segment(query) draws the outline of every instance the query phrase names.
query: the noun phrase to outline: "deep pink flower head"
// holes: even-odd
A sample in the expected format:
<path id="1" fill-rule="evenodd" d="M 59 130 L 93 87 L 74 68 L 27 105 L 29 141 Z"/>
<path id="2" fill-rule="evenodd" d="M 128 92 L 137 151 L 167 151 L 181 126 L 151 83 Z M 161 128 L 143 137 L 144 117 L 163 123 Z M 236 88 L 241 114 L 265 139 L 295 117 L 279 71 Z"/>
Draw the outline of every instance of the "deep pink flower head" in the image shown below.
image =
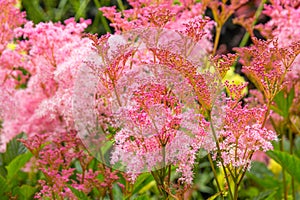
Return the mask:
<path id="1" fill-rule="evenodd" d="M 267 108 L 258 106 L 251 108 L 247 105 L 243 106 L 239 101 L 242 97 L 242 92 L 246 85 L 244 84 L 236 85 L 233 83 L 225 82 L 230 94 L 230 98 L 227 99 L 227 104 L 224 108 L 225 120 L 222 129 L 216 130 L 216 136 L 218 140 L 218 147 L 215 143 L 214 149 L 207 149 L 210 151 L 214 152 L 214 157 L 218 162 L 220 166 L 223 165 L 231 169 L 239 169 L 243 171 L 251 168 L 252 156 L 254 152 L 262 151 L 265 152 L 274 149 L 271 142 L 277 140 L 277 136 L 275 132 L 264 127 L 265 124 Z"/>
<path id="2" fill-rule="evenodd" d="M 177 172 L 181 174 L 181 180 L 189 184 L 192 180 L 192 170 L 196 154 L 202 146 L 204 137 L 210 125 L 205 121 L 203 116 L 213 109 L 213 105 L 219 94 L 220 80 L 218 75 L 205 68 L 201 59 L 206 56 L 206 51 L 202 49 L 197 39 L 186 33 L 195 35 L 196 29 L 191 29 L 187 32 L 182 33 L 159 28 L 139 28 L 121 34 L 105 35 L 100 38 L 89 36 L 93 41 L 94 48 L 77 78 L 74 100 L 74 110 L 76 122 L 80 137 L 89 150 L 102 162 L 114 168 L 126 171 L 133 181 L 139 173 L 159 169 L 168 165 L 178 166 Z"/>
<path id="3" fill-rule="evenodd" d="M 294 42 L 300 41 L 300 24 L 299 20 L 300 12 L 299 1 L 285 1 L 273 0 L 271 4 L 265 6 L 264 14 L 268 15 L 272 19 L 264 25 L 259 25 L 262 29 L 261 31 L 268 37 L 273 37 L 277 39 L 279 47 L 286 47 L 290 46 Z M 288 74 L 289 78 L 296 79 L 300 77 L 300 58 L 298 57 L 293 65 L 292 70 L 290 71 L 294 71 Z"/>
<path id="4" fill-rule="evenodd" d="M 237 48 L 238 53 L 241 57 L 240 61 L 244 65 L 242 70 L 247 76 L 263 94 L 267 101 L 267 103 L 271 103 L 278 92 L 286 86 L 285 78 L 286 74 L 291 70 L 292 70 L 294 62 L 300 52 L 300 40 L 292 43 L 287 46 L 281 47 L 277 39 L 270 40 L 266 41 L 253 38 L 254 45 L 247 47 L 241 48 Z"/>
<path id="5" fill-rule="evenodd" d="M 285 48 L 285 51 L 281 52 L 284 54 L 290 54 L 294 51 L 293 47 L 293 43 L 299 47 L 300 35 L 300 24 L 299 20 L 300 14 L 300 5 L 299 1 L 295 0 L 283 1 L 277 0 L 273 0 L 270 5 L 265 6 L 264 13 L 272 19 L 264 25 L 259 25 L 259 27 L 266 37 L 275 38 L 278 42 L 278 46 L 281 48 Z M 292 57 L 290 69 L 287 74 L 284 78 L 286 85 L 285 92 L 288 93 L 293 87 L 295 91 L 295 96 L 293 105 L 291 109 L 295 116 L 299 115 L 300 93 L 299 85 L 300 83 L 300 55 Z"/>
<path id="6" fill-rule="evenodd" d="M 175 31 L 185 31 L 189 32 L 193 34 L 193 36 L 189 35 L 196 39 L 202 39 L 200 43 L 203 49 L 207 50 L 208 52 L 212 50 L 212 36 L 211 32 L 215 23 L 208 18 L 203 18 L 203 15 L 206 9 L 206 5 L 202 3 L 197 3 L 193 0 L 189 1 L 183 1 L 178 4 L 174 4 L 174 2 L 167 0 L 163 0 L 161 1 L 129 1 L 129 4 L 133 7 L 130 9 L 124 10 L 121 12 L 117 11 L 116 7 L 104 7 L 100 8 L 106 18 L 107 17 L 111 22 L 110 26 L 114 27 L 117 33 L 124 32 L 134 29 L 141 28 L 149 27 L 164 28 L 169 29 Z"/>

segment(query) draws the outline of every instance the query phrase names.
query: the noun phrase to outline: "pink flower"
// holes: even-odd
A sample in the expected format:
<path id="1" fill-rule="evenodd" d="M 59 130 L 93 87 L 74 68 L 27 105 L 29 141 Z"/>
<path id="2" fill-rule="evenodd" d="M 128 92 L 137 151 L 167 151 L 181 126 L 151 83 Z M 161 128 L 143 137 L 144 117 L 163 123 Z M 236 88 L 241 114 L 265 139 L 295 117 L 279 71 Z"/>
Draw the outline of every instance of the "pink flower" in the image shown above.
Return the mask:
<path id="1" fill-rule="evenodd" d="M 224 129 L 218 133 L 218 137 L 219 149 L 215 148 L 214 156 L 218 161 L 220 166 L 222 162 L 224 166 L 239 168 L 246 170 L 251 167 L 251 161 L 253 152 L 261 151 L 265 152 L 273 149 L 271 141 L 276 141 L 277 137 L 276 133 L 263 127 L 262 123 L 263 124 L 265 116 L 266 108 L 260 108 L 256 107 L 252 108 L 248 108 L 247 106 L 242 107 L 240 103 L 236 104 L 233 100 L 228 100 L 226 111 L 226 115 L 224 125 Z M 217 152 L 220 151 L 220 154 Z"/>
<path id="2" fill-rule="evenodd" d="M 27 39 L 19 41 L 15 50 L 11 52 L 5 51 L 3 56 L 5 56 L 6 60 L 1 58 L 6 69 L 0 69 L 1 71 L 7 73 L 3 75 L 6 91 L 12 91 L 10 95 L 14 100 L 14 104 L 10 107 L 9 98 L 3 99 L 5 105 L 9 106 L 11 110 L 19 110 L 12 116 L 3 116 L 3 128 L 1 136 L 1 148 L 5 149 L 6 143 L 12 138 L 21 132 L 25 132 L 29 136 L 46 132 L 62 132 L 66 131 L 66 126 L 70 131 L 74 125 L 71 110 L 73 80 L 74 80 L 77 72 L 76 67 L 79 68 L 82 56 L 77 57 L 79 52 L 82 54 L 90 48 L 88 38 L 82 39 L 81 36 L 82 31 L 87 27 L 89 21 L 83 21 L 76 23 L 73 19 L 69 19 L 64 24 L 58 23 L 42 23 L 35 25 L 31 22 L 27 22 L 23 28 L 16 28 L 15 33 L 16 37 L 22 37 Z M 17 83 L 18 85 L 23 84 L 23 88 L 17 90 L 11 87 L 17 85 L 12 81 L 16 75 L 20 76 L 22 81 Z M 15 64 L 19 65 L 20 69 L 14 69 Z M 15 62 L 10 61 L 6 58 L 13 58 Z M 1 95 L 3 98 L 8 95 Z"/>

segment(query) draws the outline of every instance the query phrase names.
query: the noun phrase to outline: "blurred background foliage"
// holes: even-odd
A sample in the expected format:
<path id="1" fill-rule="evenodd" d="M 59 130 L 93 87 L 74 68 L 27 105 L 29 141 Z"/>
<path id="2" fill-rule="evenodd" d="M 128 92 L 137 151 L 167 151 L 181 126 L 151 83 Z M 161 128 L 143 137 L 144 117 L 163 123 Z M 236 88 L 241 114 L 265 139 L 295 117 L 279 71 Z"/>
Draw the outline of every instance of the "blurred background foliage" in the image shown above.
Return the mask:
<path id="1" fill-rule="evenodd" d="M 103 16 L 101 11 L 97 10 L 101 7 L 106 6 L 116 6 L 118 9 L 123 10 L 129 7 L 128 3 L 121 0 L 20 0 L 19 3 L 23 11 L 26 11 L 27 18 L 35 23 L 50 21 L 56 22 L 65 20 L 71 17 L 75 17 L 76 21 L 79 21 L 80 18 L 88 19 L 92 19 L 92 23 L 86 30 L 86 32 L 102 34 L 109 32 L 113 32 L 112 28 L 109 25 L 109 21 Z"/>

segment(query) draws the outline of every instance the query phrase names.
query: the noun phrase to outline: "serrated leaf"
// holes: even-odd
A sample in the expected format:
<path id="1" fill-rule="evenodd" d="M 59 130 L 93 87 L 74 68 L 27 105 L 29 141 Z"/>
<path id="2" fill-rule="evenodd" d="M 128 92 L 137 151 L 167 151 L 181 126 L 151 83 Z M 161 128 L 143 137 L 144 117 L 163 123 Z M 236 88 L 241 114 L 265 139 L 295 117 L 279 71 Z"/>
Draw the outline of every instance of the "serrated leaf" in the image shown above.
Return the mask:
<path id="1" fill-rule="evenodd" d="M 23 137 L 23 134 L 19 134 L 19 135 L 12 139 L 7 145 L 6 151 L 5 153 L 1 153 L 3 159 L 2 160 L 4 166 L 7 165 L 14 159 L 19 155 L 25 153 L 27 149 L 26 148 L 22 143 L 17 140 Z"/>
<path id="2" fill-rule="evenodd" d="M 300 159 L 294 155 L 294 156 L 286 152 L 276 151 L 268 151 L 267 154 L 269 156 L 272 158 L 286 170 L 289 174 L 295 178 L 295 180 L 299 182 L 300 184 L 300 167 L 299 169 L 300 163 Z"/>
<path id="3" fill-rule="evenodd" d="M 22 154 L 18 156 L 11 162 L 6 166 L 7 172 L 7 177 L 6 177 L 8 181 L 12 180 L 14 177 L 18 172 L 29 160 L 32 156 L 31 152 L 26 152 L 28 153 Z"/>
<path id="4" fill-rule="evenodd" d="M 90 200 L 87 195 L 83 192 L 76 189 L 71 186 L 68 186 L 72 192 L 77 198 L 78 196 L 78 199 L 83 200 Z"/>

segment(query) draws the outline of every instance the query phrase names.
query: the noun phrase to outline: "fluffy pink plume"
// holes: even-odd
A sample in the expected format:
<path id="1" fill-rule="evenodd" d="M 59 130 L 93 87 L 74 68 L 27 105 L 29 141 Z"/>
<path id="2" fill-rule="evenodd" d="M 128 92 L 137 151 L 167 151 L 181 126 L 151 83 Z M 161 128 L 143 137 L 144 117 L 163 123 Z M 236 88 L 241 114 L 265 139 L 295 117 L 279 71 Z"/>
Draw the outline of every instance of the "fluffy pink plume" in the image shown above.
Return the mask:
<path id="1" fill-rule="evenodd" d="M 3 128 L 1 136 L 1 148 L 5 151 L 5 145 L 11 138 L 24 131 L 28 136 L 36 134 L 41 134 L 45 132 L 60 132 L 73 129 L 73 122 L 71 110 L 72 100 L 72 89 L 77 70 L 80 65 L 83 54 L 88 51 L 90 42 L 87 38 L 82 39 L 82 33 L 89 23 L 89 21 L 83 21 L 76 23 L 73 18 L 65 21 L 65 25 L 60 23 L 40 23 L 34 26 L 32 22 L 27 22 L 23 28 L 14 29 L 15 37 L 22 37 L 27 40 L 18 41 L 15 50 L 11 50 L 15 60 L 14 64 L 10 61 L 3 64 L 11 71 L 4 76 L 6 84 L 14 80 L 13 74 L 18 72 L 21 79 L 21 83 L 15 84 L 13 89 L 13 104 L 11 110 L 18 110 L 13 117 L 5 117 L 3 120 Z M 19 70 L 14 68 L 15 63 L 19 63 Z M 24 86 L 18 89 L 18 85 Z M 8 106 L 12 104 L 4 103 Z"/>

